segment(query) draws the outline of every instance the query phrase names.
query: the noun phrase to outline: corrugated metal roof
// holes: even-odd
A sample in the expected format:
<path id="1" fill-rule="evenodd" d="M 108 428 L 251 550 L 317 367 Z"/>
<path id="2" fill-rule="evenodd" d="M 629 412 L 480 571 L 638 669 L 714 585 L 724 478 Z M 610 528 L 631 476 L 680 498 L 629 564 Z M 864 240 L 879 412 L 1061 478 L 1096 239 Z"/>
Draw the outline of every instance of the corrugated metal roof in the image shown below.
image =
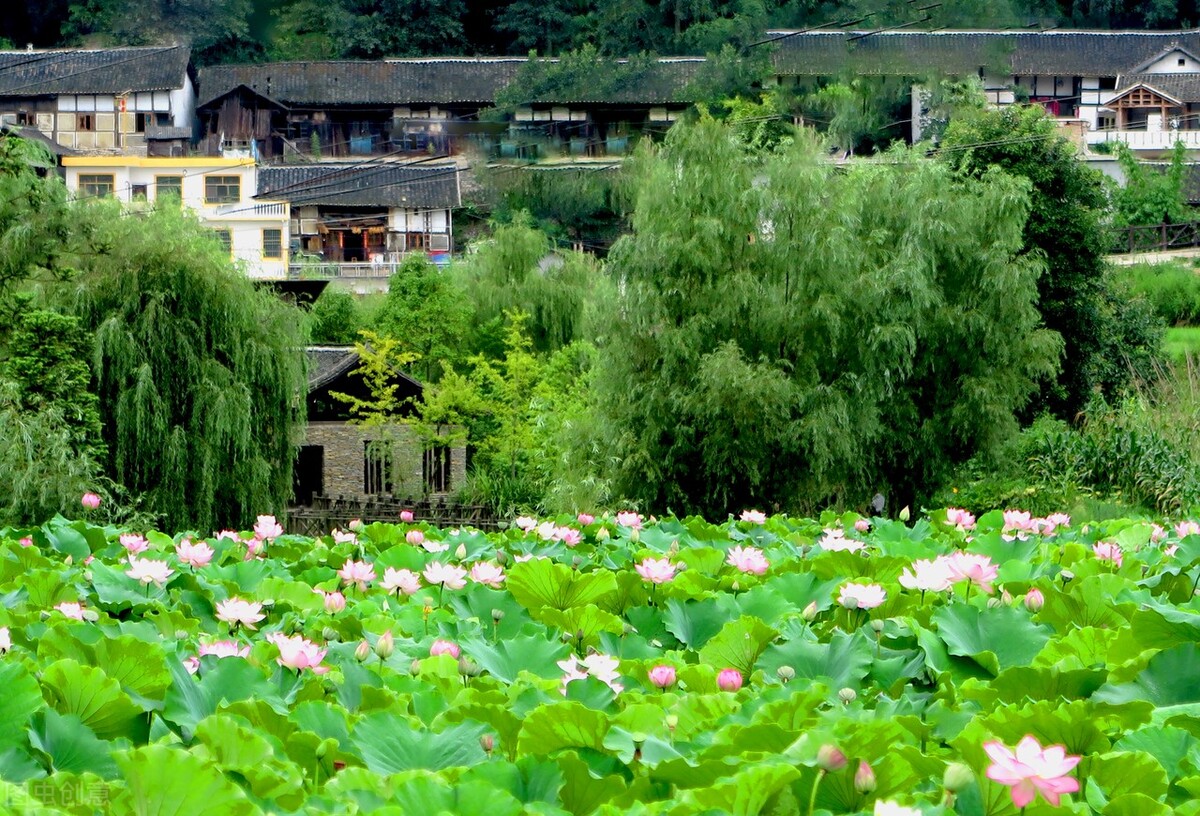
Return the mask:
<path id="1" fill-rule="evenodd" d="M 137 47 L 88 50 L 0 51 L 0 96 L 21 97 L 69 94 L 121 94 L 135 92 L 174 90 L 184 86 L 191 52 L 187 46 Z"/>
<path id="2" fill-rule="evenodd" d="M 290 201 L 293 205 L 399 207 L 447 209 L 461 206 L 458 175 L 461 169 L 455 164 L 429 164 L 417 165 L 378 160 L 353 164 L 328 163 L 301 165 L 263 166 L 259 168 L 257 197 L 268 199 Z"/>

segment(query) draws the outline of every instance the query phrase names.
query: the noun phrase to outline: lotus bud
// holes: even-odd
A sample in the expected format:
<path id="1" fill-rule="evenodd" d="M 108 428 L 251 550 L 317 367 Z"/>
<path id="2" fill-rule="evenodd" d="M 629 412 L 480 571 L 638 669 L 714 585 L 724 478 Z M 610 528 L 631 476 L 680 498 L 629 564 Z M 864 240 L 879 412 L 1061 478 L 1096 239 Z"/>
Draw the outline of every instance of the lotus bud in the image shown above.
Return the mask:
<path id="1" fill-rule="evenodd" d="M 481 672 L 480 666 L 472 660 L 464 656 L 458 660 L 458 670 L 460 674 L 466 677 L 477 677 Z"/>
<path id="2" fill-rule="evenodd" d="M 327 741 L 323 740 L 316 748 L 314 754 L 317 759 L 322 759 L 328 754 L 328 748 Z"/>
<path id="3" fill-rule="evenodd" d="M 607 527 L 603 526 L 599 528 L 596 534 L 597 540 L 601 542 L 609 540 L 611 538 L 611 534 Z"/>
<path id="4" fill-rule="evenodd" d="M 583 559 L 577 555 L 572 558 L 572 569 L 579 570 L 583 563 Z"/>
<path id="5" fill-rule="evenodd" d="M 500 609 L 491 609 L 491 615 L 493 622 L 497 624 L 503 620 L 505 616 L 505 612 Z"/>
<path id="6" fill-rule="evenodd" d="M 494 749 L 495 740 L 493 734 L 485 734 L 480 737 L 480 747 L 490 756 Z"/>
<path id="7" fill-rule="evenodd" d="M 326 641 L 336 641 L 339 637 L 339 632 L 335 629 L 331 627 L 323 627 L 322 636 Z"/>
<path id="8" fill-rule="evenodd" d="M 957 793 L 969 786 L 976 779 L 972 769 L 963 763 L 953 762 L 948 765 L 944 773 L 943 782 L 944 788 L 952 793 Z"/>
<path id="9" fill-rule="evenodd" d="M 904 508 L 902 508 L 898 516 L 900 521 L 905 522 L 909 522 L 911 515 L 910 507 L 906 505 Z"/>
<path id="10" fill-rule="evenodd" d="M 731 586 L 731 590 L 735 593 L 740 592 L 740 584 L 738 581 L 734 581 Z"/>
<path id="11" fill-rule="evenodd" d="M 407 509 L 401 511 L 399 517 L 401 522 L 406 523 L 410 523 L 414 521 L 414 515 L 412 511 Z"/>
<path id="12" fill-rule="evenodd" d="M 352 519 L 348 524 L 348 529 L 353 532 L 360 533 L 364 529 L 364 525 L 361 519 Z"/>
<path id="13" fill-rule="evenodd" d="M 731 668 L 725 668 L 719 674 L 717 680 L 718 687 L 723 691 L 737 692 L 742 686 L 744 681 L 743 675 L 737 669 Z"/>
<path id="14" fill-rule="evenodd" d="M 849 687 L 845 687 L 838 691 L 838 697 L 843 703 L 848 705 L 857 699 L 857 694 L 855 690 Z"/>
<path id="15" fill-rule="evenodd" d="M 875 775 L 869 764 L 865 761 L 861 761 L 854 777 L 854 787 L 857 792 L 864 794 L 874 791 L 877 787 L 877 783 Z"/>
<path id="16" fill-rule="evenodd" d="M 637 528 L 633 528 L 630 533 L 630 538 L 631 542 L 636 543 L 640 542 L 640 530 Z"/>
<path id="17" fill-rule="evenodd" d="M 802 613 L 803 619 L 807 622 L 813 622 L 817 617 L 819 613 L 816 601 L 811 601 L 804 609 Z"/>
<path id="18" fill-rule="evenodd" d="M 455 552 L 455 556 L 460 560 L 465 558 L 467 554 L 467 549 L 464 543 L 460 543 Z"/>
<path id="19" fill-rule="evenodd" d="M 49 620 L 51 614 L 49 610 L 41 610 L 39 616 L 40 620 L 44 621 Z"/>
<path id="20" fill-rule="evenodd" d="M 99 620 L 99 613 L 93 609 L 83 609 L 83 620 L 90 622 L 95 622 Z"/>
<path id="21" fill-rule="evenodd" d="M 1039 611 L 1043 608 L 1045 601 L 1043 593 L 1036 588 L 1031 588 L 1024 597 L 1024 606 L 1031 612 L 1035 613 Z"/>
<path id="22" fill-rule="evenodd" d="M 363 662 L 367 660 L 371 653 L 371 646 L 367 640 L 362 640 L 357 646 L 355 652 L 355 657 L 359 662 Z"/>
<path id="23" fill-rule="evenodd" d="M 560 640 L 565 644 L 569 644 L 574 639 L 571 635 L 565 632 L 560 635 Z"/>
<path id="24" fill-rule="evenodd" d="M 1004 606 L 1000 598 L 993 597 L 988 599 L 987 604 L 987 608 L 998 608 Z"/>
<path id="25" fill-rule="evenodd" d="M 679 719 L 677 715 L 673 714 L 668 714 L 664 720 L 669 731 L 674 732 L 678 725 Z"/>
<path id="26" fill-rule="evenodd" d="M 836 772 L 846 767 L 847 763 L 847 756 L 836 747 L 830 744 L 824 744 L 818 749 L 817 756 L 817 764 L 820 769 L 828 773 Z"/>
<path id="27" fill-rule="evenodd" d="M 186 630 L 179 629 L 174 632 L 176 640 L 186 640 L 189 636 Z"/>
<path id="28" fill-rule="evenodd" d="M 497 550 L 494 555 L 494 558 L 498 565 L 503 566 L 507 563 L 508 559 L 508 555 L 505 551 Z"/>
<path id="29" fill-rule="evenodd" d="M 670 665 L 656 665 L 649 670 L 648 675 L 651 684 L 660 689 L 665 689 L 673 686 L 676 682 L 676 671 L 674 667 Z"/>
<path id="30" fill-rule="evenodd" d="M 394 638 L 390 629 L 380 636 L 376 643 L 374 648 L 375 654 L 383 660 L 387 659 L 394 653 Z"/>
<path id="31" fill-rule="evenodd" d="M 776 670 L 777 677 L 785 684 L 795 678 L 795 670 L 791 666 L 783 665 Z"/>
<path id="32" fill-rule="evenodd" d="M 874 619 L 869 622 L 872 629 L 877 635 L 882 633 L 885 627 L 886 621 L 881 619 Z"/>
<path id="33" fill-rule="evenodd" d="M 1001 592 L 1000 596 L 1000 600 L 1002 605 L 1007 606 L 1011 605 L 1014 599 L 1010 592 L 1006 589 Z"/>

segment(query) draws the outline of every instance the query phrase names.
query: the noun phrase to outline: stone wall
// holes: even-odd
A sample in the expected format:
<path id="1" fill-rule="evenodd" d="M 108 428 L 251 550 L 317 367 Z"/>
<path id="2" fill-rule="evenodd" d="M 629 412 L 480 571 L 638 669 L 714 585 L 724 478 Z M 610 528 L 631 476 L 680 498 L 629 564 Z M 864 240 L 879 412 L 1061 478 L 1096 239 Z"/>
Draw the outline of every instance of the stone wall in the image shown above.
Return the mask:
<path id="1" fill-rule="evenodd" d="M 327 496 L 365 497 L 364 470 L 366 446 L 371 441 L 390 439 L 396 464 L 393 474 L 392 494 L 399 496 L 420 496 L 426 493 L 423 475 L 422 448 L 419 440 L 408 426 L 400 424 L 391 426 L 387 429 L 368 429 L 342 422 L 310 422 L 307 426 L 304 445 L 319 446 L 324 449 L 323 487 Z M 450 493 L 457 491 L 464 483 L 466 474 L 465 451 L 461 446 L 451 449 L 451 468 Z"/>

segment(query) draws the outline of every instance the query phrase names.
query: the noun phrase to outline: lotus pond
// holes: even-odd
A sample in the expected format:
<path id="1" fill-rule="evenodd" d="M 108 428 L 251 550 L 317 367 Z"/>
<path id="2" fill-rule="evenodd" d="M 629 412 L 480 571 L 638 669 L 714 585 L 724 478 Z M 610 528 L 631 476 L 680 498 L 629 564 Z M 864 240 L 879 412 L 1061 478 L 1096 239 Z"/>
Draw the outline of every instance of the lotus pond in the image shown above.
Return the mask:
<path id="1" fill-rule="evenodd" d="M 36 814 L 484 814 L 991 814 L 1094 813 L 1135 816 L 1200 813 L 1200 524 L 1123 520 L 1074 525 L 1065 515 L 1036 519 L 1015 511 L 981 516 L 950 508 L 910 522 L 829 514 L 814 520 L 747 512 L 722 523 L 624 514 L 600 518 L 518 519 L 504 531 L 440 530 L 412 520 L 361 525 L 316 539 L 287 535 L 267 516 L 251 530 L 207 536 L 124 530 L 57 518 L 37 529 L 0 530 L 0 811 Z"/>

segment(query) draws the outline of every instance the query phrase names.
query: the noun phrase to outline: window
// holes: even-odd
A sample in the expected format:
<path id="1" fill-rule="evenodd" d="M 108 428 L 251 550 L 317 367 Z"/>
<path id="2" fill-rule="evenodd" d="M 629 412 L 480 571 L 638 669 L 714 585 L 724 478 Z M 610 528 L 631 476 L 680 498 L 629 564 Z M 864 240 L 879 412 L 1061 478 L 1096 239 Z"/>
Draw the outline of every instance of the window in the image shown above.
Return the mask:
<path id="1" fill-rule="evenodd" d="M 232 255 L 232 242 L 231 231 L 228 229 L 216 229 L 214 232 L 218 240 L 228 254 Z"/>
<path id="2" fill-rule="evenodd" d="M 131 187 L 131 199 L 145 201 L 147 198 L 147 184 L 133 184 Z"/>
<path id="3" fill-rule="evenodd" d="M 77 114 L 77 131 L 88 132 L 94 131 L 94 118 L 92 114 Z"/>
<path id="4" fill-rule="evenodd" d="M 210 204 L 237 203 L 240 199 L 240 176 L 207 176 L 205 180 L 205 203 Z"/>
<path id="5" fill-rule="evenodd" d="M 1186 66 L 1186 59 L 1182 57 L 1177 59 L 1177 65 L 1180 67 Z"/>
<path id="6" fill-rule="evenodd" d="M 436 493 L 448 492 L 451 488 L 451 449 L 447 446 L 439 445 L 425 451 L 423 457 L 423 480 L 427 492 Z"/>
<path id="7" fill-rule="evenodd" d="M 79 179 L 79 187 L 78 192 L 81 197 L 107 197 L 113 195 L 115 187 L 113 174 L 80 174 Z"/>
<path id="8" fill-rule="evenodd" d="M 264 258 L 270 258 L 277 259 L 282 258 L 283 247 L 282 246 L 282 229 L 264 229 L 262 232 L 262 253 Z"/>
<path id="9" fill-rule="evenodd" d="M 148 125 L 152 122 L 151 118 L 154 114 L 142 113 L 135 113 L 135 131 L 139 133 L 145 133 Z"/>
<path id="10" fill-rule="evenodd" d="M 156 197 L 156 201 L 162 201 L 166 198 L 173 199 L 177 202 L 181 201 L 182 197 L 182 176 L 172 175 L 155 176 Z"/>
<path id="11" fill-rule="evenodd" d="M 363 492 L 368 495 L 375 495 L 392 494 L 392 458 L 389 450 L 377 441 L 366 441 L 364 445 L 363 459 L 364 463 L 364 473 Z"/>

